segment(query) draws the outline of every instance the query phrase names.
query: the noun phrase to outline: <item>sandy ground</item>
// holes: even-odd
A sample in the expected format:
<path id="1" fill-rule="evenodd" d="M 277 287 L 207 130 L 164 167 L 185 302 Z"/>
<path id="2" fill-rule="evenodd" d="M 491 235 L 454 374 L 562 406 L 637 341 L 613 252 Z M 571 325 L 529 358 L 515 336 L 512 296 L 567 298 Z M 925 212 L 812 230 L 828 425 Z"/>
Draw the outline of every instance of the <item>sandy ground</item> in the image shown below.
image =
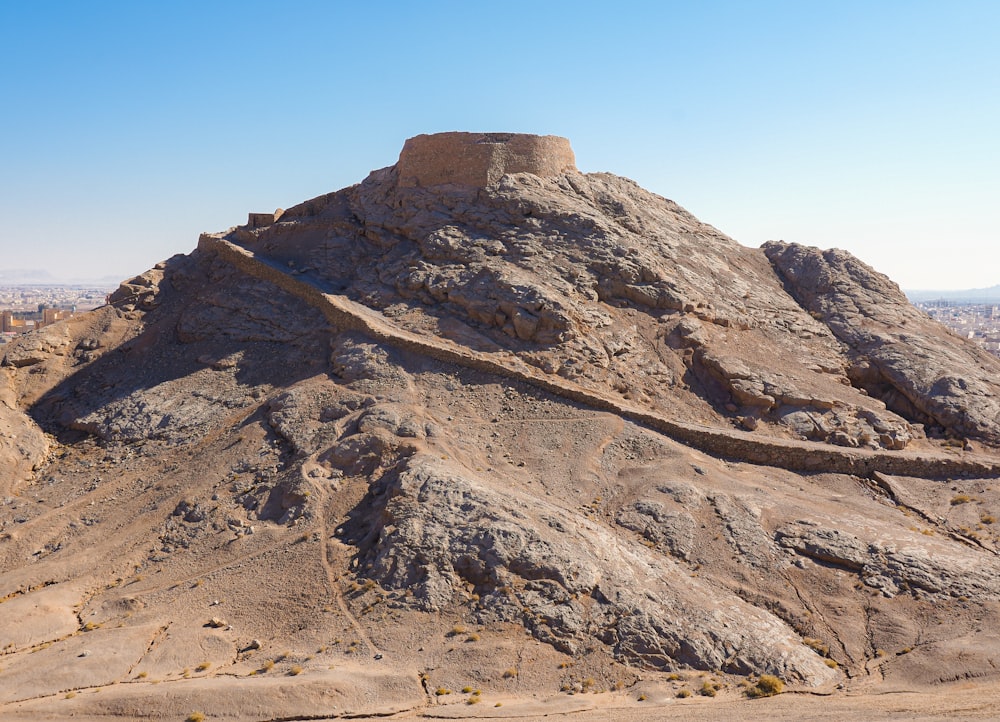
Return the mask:
<path id="1" fill-rule="evenodd" d="M 772 698 L 748 700 L 732 691 L 711 699 L 699 696 L 679 700 L 650 684 L 625 692 L 523 698 L 484 693 L 478 702 L 470 704 L 471 694 L 454 694 L 444 701 L 415 699 L 388 704 L 378 702 L 379 694 L 397 694 L 402 681 L 392 676 L 342 670 L 335 673 L 314 671 L 293 679 L 287 677 L 236 681 L 220 679 L 180 680 L 159 685 L 153 694 L 145 683 L 118 684 L 1 706 L 0 711 L 4 720 L 105 720 L 111 717 L 126 719 L 181 719 L 199 712 L 212 720 L 274 720 L 373 719 L 582 720 L 586 722 L 604 720 L 752 720 L 763 719 L 783 721 L 845 719 L 886 720 L 996 720 L 1000 706 L 1000 685 L 963 683 L 925 692 L 902 690 L 860 695 L 842 694 L 825 696 L 788 692 Z"/>

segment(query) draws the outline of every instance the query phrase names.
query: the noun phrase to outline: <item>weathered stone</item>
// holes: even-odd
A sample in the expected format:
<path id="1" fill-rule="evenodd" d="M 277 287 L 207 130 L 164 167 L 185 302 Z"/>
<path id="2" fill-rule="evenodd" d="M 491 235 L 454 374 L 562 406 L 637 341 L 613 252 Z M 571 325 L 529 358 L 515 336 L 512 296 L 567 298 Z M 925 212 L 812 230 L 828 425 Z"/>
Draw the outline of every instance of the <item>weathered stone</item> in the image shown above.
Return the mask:
<path id="1" fill-rule="evenodd" d="M 929 421 L 943 427 L 948 433 L 1000 442 L 1000 384 L 997 380 L 997 360 L 978 347 L 954 336 L 910 304 L 895 283 L 842 250 L 825 250 L 771 241 L 763 249 L 788 288 L 805 309 L 819 317 L 851 351 L 851 364 L 848 375 L 853 382 L 894 410 L 917 421 Z M 898 442 L 889 440 L 890 449 Z"/>

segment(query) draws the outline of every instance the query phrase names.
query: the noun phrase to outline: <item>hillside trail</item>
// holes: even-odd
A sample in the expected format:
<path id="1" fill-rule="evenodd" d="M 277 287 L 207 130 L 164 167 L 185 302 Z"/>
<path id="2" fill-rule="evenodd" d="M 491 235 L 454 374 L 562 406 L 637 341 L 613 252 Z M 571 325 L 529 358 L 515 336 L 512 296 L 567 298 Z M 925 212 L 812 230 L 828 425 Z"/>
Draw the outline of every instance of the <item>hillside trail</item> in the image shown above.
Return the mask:
<path id="1" fill-rule="evenodd" d="M 320 544 L 320 561 L 332 596 L 340 612 L 349 622 L 361 641 L 365 644 L 371 657 L 380 659 L 383 653 L 374 643 L 364 627 L 350 609 L 344 596 L 338 575 L 335 570 L 335 565 L 339 568 L 346 568 L 347 564 L 345 551 L 339 540 L 329 532 L 327 507 L 330 505 L 329 488 L 316 480 L 305 477 L 320 507 L 317 516 Z"/>

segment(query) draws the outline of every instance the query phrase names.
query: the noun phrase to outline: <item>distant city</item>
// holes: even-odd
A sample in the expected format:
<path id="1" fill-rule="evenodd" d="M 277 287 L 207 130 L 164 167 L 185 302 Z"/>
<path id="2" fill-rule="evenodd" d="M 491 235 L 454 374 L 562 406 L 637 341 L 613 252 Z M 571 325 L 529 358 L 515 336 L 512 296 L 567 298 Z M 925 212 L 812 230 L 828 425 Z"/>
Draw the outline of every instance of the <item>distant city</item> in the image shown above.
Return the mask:
<path id="1" fill-rule="evenodd" d="M 976 343 L 994 355 L 1000 357 L 1000 304 L 986 303 L 970 303 L 942 299 L 933 301 L 921 301 L 914 304 L 930 316 L 956 333 Z"/>
<path id="2" fill-rule="evenodd" d="M 117 288 L 117 284 L 58 285 L 28 284 L 24 285 L 0 285 L 0 344 L 9 341 L 13 336 L 42 327 L 105 304 L 109 294 Z"/>

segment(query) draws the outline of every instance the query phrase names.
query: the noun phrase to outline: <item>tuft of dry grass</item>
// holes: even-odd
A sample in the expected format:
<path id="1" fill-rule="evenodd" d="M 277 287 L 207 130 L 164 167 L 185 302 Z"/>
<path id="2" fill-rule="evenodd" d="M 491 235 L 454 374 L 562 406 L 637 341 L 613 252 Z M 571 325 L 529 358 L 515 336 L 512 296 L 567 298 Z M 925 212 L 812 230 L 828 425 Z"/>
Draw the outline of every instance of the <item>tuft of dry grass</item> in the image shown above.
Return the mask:
<path id="1" fill-rule="evenodd" d="M 811 648 L 819 654 L 823 656 L 828 656 L 829 652 L 829 647 L 820 639 L 806 637 L 803 639 L 803 643 Z"/>
<path id="2" fill-rule="evenodd" d="M 756 684 L 747 689 L 746 693 L 749 698 L 769 697 L 782 693 L 784 689 L 784 684 L 781 679 L 773 675 L 764 674 L 759 677 Z"/>

